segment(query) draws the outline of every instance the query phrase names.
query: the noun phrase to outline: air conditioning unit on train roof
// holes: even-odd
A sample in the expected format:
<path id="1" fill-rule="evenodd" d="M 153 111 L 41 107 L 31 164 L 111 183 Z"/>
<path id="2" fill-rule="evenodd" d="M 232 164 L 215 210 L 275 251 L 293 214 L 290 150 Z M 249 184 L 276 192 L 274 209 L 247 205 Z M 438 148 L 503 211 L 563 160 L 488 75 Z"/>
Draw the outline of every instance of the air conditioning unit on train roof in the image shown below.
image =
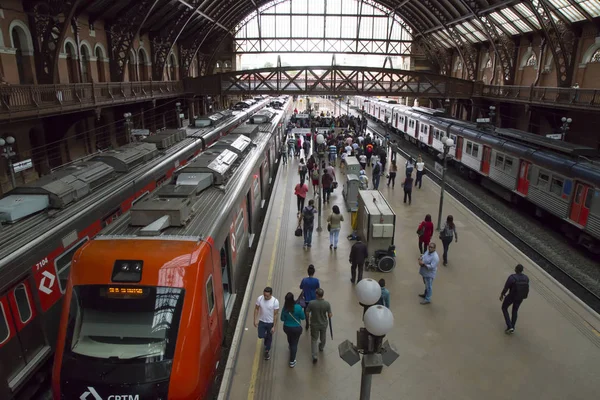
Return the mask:
<path id="1" fill-rule="evenodd" d="M 268 110 L 262 110 L 252 116 L 249 120 L 249 124 L 263 124 L 268 122 L 272 120 L 276 114 L 276 113 L 273 112 Z"/>
<path id="2" fill-rule="evenodd" d="M 227 149 L 241 155 L 248 149 L 252 142 L 250 138 L 246 136 L 238 134 L 231 134 L 221 138 L 217 143 L 210 147 L 211 150 L 218 150 Z"/>
<path id="3" fill-rule="evenodd" d="M 128 172 L 135 167 L 145 161 L 148 154 L 152 152 L 152 148 L 156 149 L 156 145 L 149 143 L 137 143 L 130 146 L 107 151 L 100 154 L 92 158 L 92 161 L 100 161 L 109 165 L 117 172 Z"/>
<path id="4" fill-rule="evenodd" d="M 225 183 L 234 164 L 238 158 L 238 155 L 233 151 L 226 149 L 213 149 L 212 147 L 202 153 L 189 164 L 179 171 L 179 173 L 213 173 L 214 184 L 221 185 Z"/>
<path id="5" fill-rule="evenodd" d="M 231 131 L 230 135 L 233 134 L 238 134 L 247 136 L 251 138 L 253 138 L 257 135 L 259 131 L 259 127 L 255 125 L 249 124 L 244 124 L 237 127 L 233 130 Z"/>

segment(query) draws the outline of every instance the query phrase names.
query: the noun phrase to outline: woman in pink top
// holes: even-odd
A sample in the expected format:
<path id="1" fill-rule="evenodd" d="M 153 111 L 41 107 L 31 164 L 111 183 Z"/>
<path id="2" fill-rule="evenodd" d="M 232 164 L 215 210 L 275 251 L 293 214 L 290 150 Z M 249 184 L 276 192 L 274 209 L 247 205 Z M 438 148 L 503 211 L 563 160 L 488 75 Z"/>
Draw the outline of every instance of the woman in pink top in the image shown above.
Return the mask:
<path id="1" fill-rule="evenodd" d="M 418 235 L 420 232 L 419 239 L 419 248 L 422 255 L 427 249 L 433 234 L 434 228 L 432 221 L 431 215 L 427 214 L 424 221 L 421 222 L 417 230 Z"/>
<path id="2" fill-rule="evenodd" d="M 298 215 L 299 214 L 303 211 L 305 200 L 308 190 L 308 186 L 304 182 L 304 180 L 301 180 L 300 183 L 295 186 L 295 192 L 294 192 L 297 198 Z"/>

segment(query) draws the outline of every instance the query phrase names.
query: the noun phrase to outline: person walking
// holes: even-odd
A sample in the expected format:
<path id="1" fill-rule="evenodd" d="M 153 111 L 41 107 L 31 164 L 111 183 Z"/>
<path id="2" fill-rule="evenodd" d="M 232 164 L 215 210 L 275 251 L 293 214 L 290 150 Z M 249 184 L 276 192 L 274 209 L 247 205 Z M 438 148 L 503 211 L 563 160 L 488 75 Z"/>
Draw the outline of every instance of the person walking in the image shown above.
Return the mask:
<path id="1" fill-rule="evenodd" d="M 419 155 L 416 164 L 416 170 L 417 170 L 416 175 L 415 188 L 418 184 L 420 190 L 422 184 L 422 178 L 424 174 L 424 165 L 425 165 L 422 159 L 421 155 Z"/>
<path id="2" fill-rule="evenodd" d="M 306 311 L 308 321 L 310 325 L 311 339 L 311 349 L 313 364 L 318 361 L 317 348 L 321 352 L 323 351 L 326 343 L 326 337 L 328 321 L 332 316 L 331 306 L 329 302 L 324 299 L 324 291 L 321 287 L 316 290 L 316 299 L 308 304 Z"/>
<path id="3" fill-rule="evenodd" d="M 306 179 L 306 175 L 308 171 L 308 168 L 304 160 L 304 158 L 300 158 L 298 169 L 299 175 L 300 175 L 300 179 L 301 181 L 305 181 Z"/>
<path id="4" fill-rule="evenodd" d="M 390 294 L 389 290 L 385 287 L 386 284 L 385 279 L 381 278 L 378 282 L 381 288 L 381 296 L 379 300 L 376 304 L 382 305 L 387 308 L 389 309 L 390 307 Z"/>
<path id="5" fill-rule="evenodd" d="M 446 266 L 448 262 L 447 256 L 449 247 L 454 238 L 458 242 L 458 237 L 456 227 L 453 221 L 453 216 L 448 214 L 446 222 L 443 228 L 440 233 L 439 237 L 442 242 L 443 246 L 443 265 Z"/>
<path id="6" fill-rule="evenodd" d="M 324 173 L 322 177 L 323 193 L 323 201 L 324 203 L 328 203 L 330 198 L 330 196 L 333 190 L 333 186 L 334 178 L 328 173 Z"/>
<path id="7" fill-rule="evenodd" d="M 499 298 L 502 303 L 502 312 L 504 316 L 506 324 L 505 334 L 510 334 L 514 333 L 519 309 L 522 301 L 528 297 L 529 289 L 529 279 L 527 275 L 523 274 L 523 266 L 519 263 L 515 268 L 515 274 L 511 274 L 508 278 L 506 282 Z M 509 317 L 508 309 L 512 304 L 512 318 Z"/>
<path id="8" fill-rule="evenodd" d="M 431 219 L 431 214 L 426 214 L 424 221 L 422 221 L 418 227 L 417 232 L 419 239 L 419 248 L 420 254 L 423 254 L 427 249 L 432 237 L 434 229 L 434 226 Z"/>
<path id="9" fill-rule="evenodd" d="M 332 249 L 337 250 L 338 243 L 339 239 L 339 235 L 341 228 L 341 222 L 344 221 L 344 218 L 340 211 L 339 207 L 335 204 L 332 208 L 332 212 L 327 218 L 329 233 L 330 231 L 330 244 L 329 248 Z"/>
<path id="10" fill-rule="evenodd" d="M 258 330 L 258 339 L 264 339 L 264 359 L 269 361 L 272 341 L 272 336 L 276 330 L 276 323 L 279 310 L 279 302 L 272 294 L 273 291 L 271 287 L 266 287 L 263 291 L 263 295 L 259 296 L 255 304 L 254 317 L 254 325 Z"/>
<path id="11" fill-rule="evenodd" d="M 369 180 L 364 169 L 363 168 L 360 172 L 359 179 L 359 189 L 362 190 L 367 190 L 368 188 Z"/>
<path id="12" fill-rule="evenodd" d="M 287 151 L 285 147 L 286 146 L 281 146 L 280 154 L 281 156 L 281 162 L 283 165 L 287 165 L 288 156 L 287 155 Z"/>
<path id="13" fill-rule="evenodd" d="M 389 171 L 387 186 L 389 187 L 391 182 L 393 189 L 395 185 L 395 180 L 397 173 L 397 167 L 396 160 L 392 160 L 391 163 Z"/>
<path id="14" fill-rule="evenodd" d="M 299 216 L 304 207 L 305 201 L 306 196 L 308 192 L 308 188 L 307 184 L 304 183 L 304 180 L 302 180 L 295 186 L 294 193 L 297 198 L 297 204 L 298 214 Z"/>
<path id="15" fill-rule="evenodd" d="M 411 157 L 409 157 L 409 158 L 406 162 L 405 167 L 405 171 L 406 177 L 407 177 L 411 176 L 414 169 L 414 165 Z"/>
<path id="16" fill-rule="evenodd" d="M 314 277 L 315 272 L 315 268 L 313 264 L 310 264 L 307 269 L 308 277 L 303 278 L 300 284 L 300 288 L 302 291 L 300 297 L 304 298 L 304 309 L 306 313 L 306 308 L 310 302 L 316 299 L 316 289 L 320 288 L 320 283 L 318 279 Z M 306 329 L 309 330 L 309 321 L 310 320 L 306 319 Z"/>
<path id="17" fill-rule="evenodd" d="M 407 175 L 403 183 L 402 184 L 404 192 L 404 201 L 402 201 L 406 204 L 408 197 L 408 204 L 411 205 L 412 199 L 413 179 L 411 175 Z"/>
<path id="18" fill-rule="evenodd" d="M 425 292 L 418 295 L 424 299 L 419 303 L 423 305 L 431 303 L 432 289 L 433 280 L 436 278 L 437 267 L 439 263 L 439 257 L 436 251 L 436 243 L 430 243 L 426 251 L 418 260 L 420 266 L 419 273 L 422 276 L 425 287 Z"/>
<path id="19" fill-rule="evenodd" d="M 368 250 L 366 244 L 361 241 L 361 237 L 357 235 L 356 242 L 352 247 L 349 257 L 349 261 L 351 264 L 351 279 L 349 280 L 353 283 L 362 281 L 364 264 L 368 257 Z M 358 271 L 358 280 L 356 280 L 357 276 L 357 269 Z"/>
<path id="20" fill-rule="evenodd" d="M 313 187 L 313 197 L 316 197 L 318 193 L 319 189 L 319 170 L 316 164 L 315 165 L 311 172 L 311 179 Z"/>
<path id="21" fill-rule="evenodd" d="M 378 190 L 378 188 L 382 172 L 382 166 L 377 156 L 373 157 L 375 159 L 372 173 L 373 185 L 374 190 Z"/>
<path id="22" fill-rule="evenodd" d="M 318 212 L 314 206 L 314 201 L 312 198 L 309 202 L 308 206 L 303 209 L 298 221 L 298 227 L 303 225 L 304 241 L 304 248 L 310 248 L 312 243 L 312 235 L 314 227 L 314 215 Z"/>
<path id="23" fill-rule="evenodd" d="M 293 369 L 296 365 L 296 357 L 299 339 L 302 333 L 302 326 L 300 321 L 305 319 L 305 313 L 301 306 L 297 304 L 292 293 L 288 292 L 285 297 L 284 305 L 281 314 L 281 320 L 283 324 L 283 330 L 287 337 L 290 352 L 289 359 L 289 367 Z"/>

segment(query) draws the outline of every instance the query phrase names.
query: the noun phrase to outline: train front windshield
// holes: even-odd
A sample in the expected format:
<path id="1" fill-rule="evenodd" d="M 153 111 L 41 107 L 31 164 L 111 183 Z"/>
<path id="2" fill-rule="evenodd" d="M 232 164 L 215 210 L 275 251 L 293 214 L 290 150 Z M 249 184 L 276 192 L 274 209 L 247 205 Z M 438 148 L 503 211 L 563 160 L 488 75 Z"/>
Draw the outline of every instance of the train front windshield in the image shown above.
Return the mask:
<path id="1" fill-rule="evenodd" d="M 173 358 L 183 302 L 184 293 L 183 289 L 166 287 L 134 287 L 89 285 L 89 286 L 74 286 L 70 310 L 65 353 L 75 358 L 102 360 L 110 362 L 121 362 L 144 363 L 165 361 Z"/>

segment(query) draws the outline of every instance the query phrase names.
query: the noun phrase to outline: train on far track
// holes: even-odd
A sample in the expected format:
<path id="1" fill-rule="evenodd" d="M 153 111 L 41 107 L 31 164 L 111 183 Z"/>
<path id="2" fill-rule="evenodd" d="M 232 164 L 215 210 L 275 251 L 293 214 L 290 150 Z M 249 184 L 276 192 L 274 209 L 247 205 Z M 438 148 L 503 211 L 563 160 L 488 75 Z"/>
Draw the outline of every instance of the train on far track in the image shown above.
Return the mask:
<path id="1" fill-rule="evenodd" d="M 281 148 L 285 145 L 285 125 L 291 112 L 292 100 L 286 100 L 282 107 L 261 110 L 250 117 L 248 123 L 240 126 L 177 169 L 163 186 L 132 206 L 130 210 L 81 247 L 74 255 L 65 294 L 53 372 L 53 393 L 55 399 L 118 399 L 193 400 L 205 398 L 214 380 L 221 357 L 221 347 L 237 293 L 244 289 L 243 276 L 250 266 L 248 252 L 258 236 L 268 198 L 273 186 Z"/>
<path id="2" fill-rule="evenodd" d="M 453 139 L 454 144 L 449 151 L 450 161 L 462 172 L 480 181 L 481 185 L 512 203 L 524 202 L 533 205 L 537 217 L 555 217 L 564 233 L 595 254 L 600 254 L 600 162 L 596 149 L 544 137 L 515 129 L 493 128 L 466 121 L 448 118 L 443 111 L 422 107 L 409 107 L 392 100 L 355 96 L 354 103 L 358 109 L 377 121 L 388 124 L 393 131 L 424 150 L 442 158 L 444 136 Z"/>

